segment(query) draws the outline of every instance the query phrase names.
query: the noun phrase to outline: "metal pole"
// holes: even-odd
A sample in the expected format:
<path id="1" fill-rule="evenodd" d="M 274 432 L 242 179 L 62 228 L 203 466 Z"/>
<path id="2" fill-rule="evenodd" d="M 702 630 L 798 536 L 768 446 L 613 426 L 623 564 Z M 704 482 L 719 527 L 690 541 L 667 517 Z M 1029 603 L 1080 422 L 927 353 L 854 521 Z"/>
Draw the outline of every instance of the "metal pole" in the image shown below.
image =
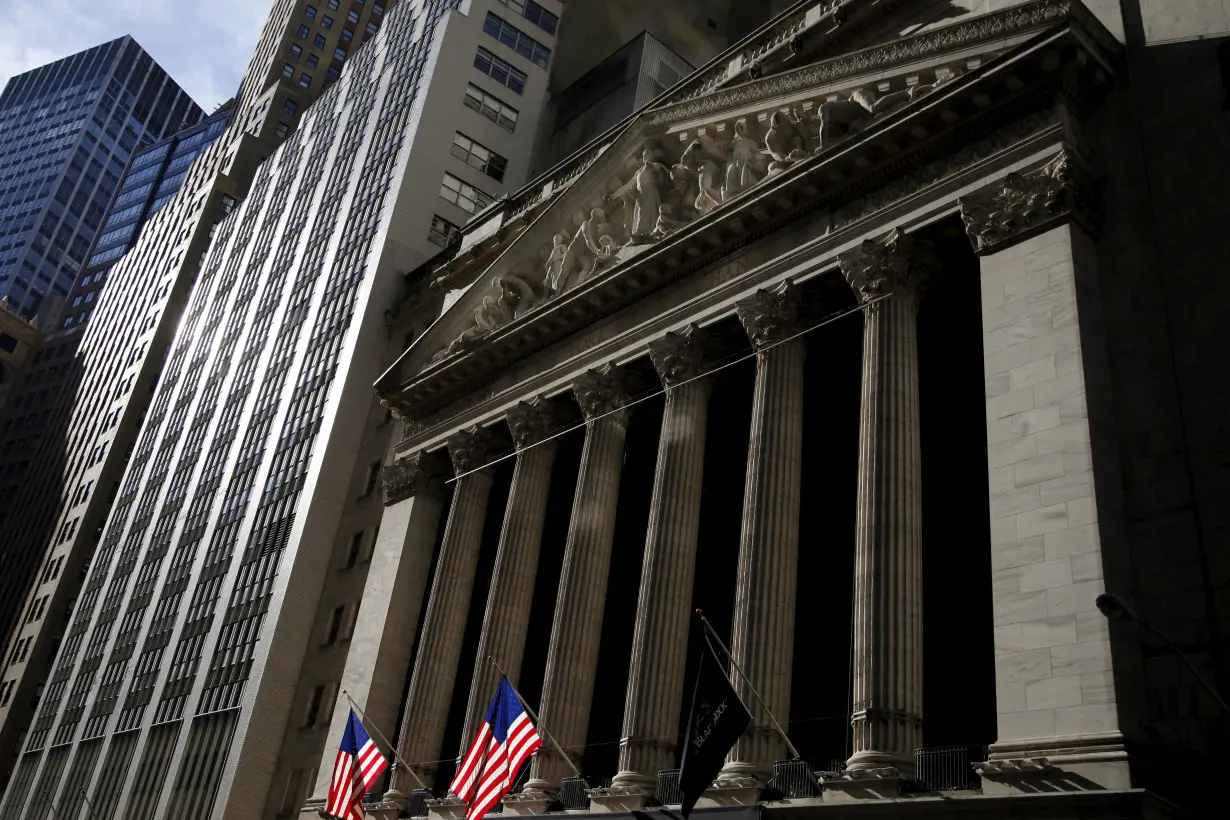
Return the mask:
<path id="1" fill-rule="evenodd" d="M 429 790 L 407 762 L 399 755 L 395 746 L 384 736 L 367 716 L 363 709 L 354 700 L 346 689 L 341 689 L 342 693 L 356 710 L 364 721 L 371 729 L 389 748 L 395 762 L 406 769 L 423 790 Z"/>
<path id="2" fill-rule="evenodd" d="M 792 755 L 792 760 L 801 760 L 801 756 L 797 749 L 790 740 L 755 687 L 751 679 L 746 676 L 738 665 L 730 651 L 718 635 L 700 609 L 695 612 L 700 618 L 708 636 L 715 640 L 722 649 L 733 667 L 747 684 Z M 811 768 L 807 766 L 808 773 L 813 783 L 818 789 L 823 790 L 823 786 Z"/>
<path id="3" fill-rule="evenodd" d="M 79 791 L 84 802 L 89 810 L 89 816 L 94 816 L 95 812 L 94 808 L 88 797 L 85 787 L 79 787 Z"/>
<path id="4" fill-rule="evenodd" d="M 537 727 L 551 744 L 558 750 L 578 778 L 585 778 L 564 750 L 550 734 L 542 724 L 538 716 L 520 694 L 516 687 L 509 681 L 510 687 Z M 505 680 L 509 678 L 492 656 L 487 657 L 489 661 Z"/>

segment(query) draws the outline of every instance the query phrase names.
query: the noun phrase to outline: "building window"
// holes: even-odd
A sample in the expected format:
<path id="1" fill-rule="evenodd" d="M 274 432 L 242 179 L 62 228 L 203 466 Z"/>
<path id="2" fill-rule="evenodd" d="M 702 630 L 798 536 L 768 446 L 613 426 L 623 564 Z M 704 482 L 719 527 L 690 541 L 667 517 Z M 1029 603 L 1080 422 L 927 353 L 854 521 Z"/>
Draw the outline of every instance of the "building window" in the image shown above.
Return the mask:
<path id="1" fill-rule="evenodd" d="M 382 15 L 385 11 L 385 6 L 381 3 L 377 2 L 373 3 L 372 10 L 373 15 Z"/>
<path id="2" fill-rule="evenodd" d="M 379 484 L 382 462 L 377 461 L 370 464 L 365 480 L 363 490 L 360 497 L 366 497 L 372 494 L 376 489 Z"/>
<path id="3" fill-rule="evenodd" d="M 317 15 L 317 10 L 314 6 L 308 5 L 305 9 L 305 16 L 309 19 L 315 19 Z"/>
<path id="4" fill-rule="evenodd" d="M 516 12 L 548 33 L 554 35 L 558 26 L 558 17 L 532 0 L 498 0 L 503 4 Z"/>
<path id="5" fill-rule="evenodd" d="M 312 77 L 306 73 L 301 73 L 299 80 L 299 85 L 305 88 L 309 88 L 312 82 Z"/>
<path id="6" fill-rule="evenodd" d="M 507 159 L 477 143 L 458 132 L 455 136 L 451 151 L 452 155 L 484 173 L 498 181 L 502 181 L 506 170 Z"/>
<path id="7" fill-rule="evenodd" d="M 306 60 L 308 67 L 315 67 L 319 64 L 319 59 L 318 55 L 314 54 L 309 54 Z"/>
<path id="8" fill-rule="evenodd" d="M 346 556 L 342 569 L 348 569 L 358 565 L 362 552 L 363 538 L 364 534 L 362 530 L 353 534 L 348 545 Z"/>
<path id="9" fill-rule="evenodd" d="M 302 47 L 298 44 L 292 44 L 289 51 L 292 57 L 299 57 L 302 53 Z"/>
<path id="10" fill-rule="evenodd" d="M 510 24 L 492 12 L 488 12 L 485 19 L 483 30 L 488 34 L 510 48 L 523 57 L 545 69 L 549 65 L 551 50 Z"/>
<path id="11" fill-rule="evenodd" d="M 474 67 L 516 93 L 523 94 L 527 78 L 526 74 L 513 67 L 505 61 L 498 58 L 486 49 L 479 47 L 474 58 Z"/>
<path id="12" fill-rule="evenodd" d="M 324 48 L 326 42 L 326 38 L 321 34 L 317 34 L 314 38 L 313 42 L 313 46 L 317 48 Z"/>
<path id="13" fill-rule="evenodd" d="M 278 138 L 285 138 L 289 131 L 289 126 L 286 122 L 279 121 L 275 127 L 275 133 Z"/>
<path id="14" fill-rule="evenodd" d="M 440 191 L 441 197 L 472 214 L 488 206 L 493 201 L 493 197 L 450 174 L 446 173 Z"/>
<path id="15" fill-rule="evenodd" d="M 340 76 L 340 71 L 335 67 L 332 66 L 328 67 L 326 72 L 328 80 L 333 81 L 337 80 Z"/>
<path id="16" fill-rule="evenodd" d="M 283 76 L 288 78 L 293 76 L 294 72 L 294 65 L 288 62 L 284 64 L 283 71 Z"/>
<path id="17" fill-rule="evenodd" d="M 339 47 L 334 50 L 334 59 L 340 61 L 344 61 L 347 56 L 347 52 L 345 48 Z"/>
<path id="18" fill-rule="evenodd" d="M 478 112 L 510 132 L 514 133 L 519 113 L 516 109 L 506 105 L 496 98 L 471 84 L 467 89 L 464 102 L 466 106 Z"/>
<path id="19" fill-rule="evenodd" d="M 334 21 L 332 17 L 326 15 L 322 17 L 321 24 L 322 28 L 327 30 L 332 28 Z"/>
<path id="20" fill-rule="evenodd" d="M 297 103 L 293 100 L 287 99 L 284 103 L 283 108 L 284 114 L 293 115 L 297 112 Z"/>
<path id="21" fill-rule="evenodd" d="M 326 6 L 331 10 L 337 10 L 339 6 L 339 0 L 327 0 Z"/>
<path id="22" fill-rule="evenodd" d="M 433 215 L 428 237 L 429 241 L 445 248 L 460 238 L 461 232 L 460 228 L 439 215 Z"/>
<path id="23" fill-rule="evenodd" d="M 297 35 L 299 39 L 305 39 L 310 32 L 309 26 L 301 24 L 297 30 Z"/>
<path id="24" fill-rule="evenodd" d="M 346 607 L 335 607 L 330 613 L 327 621 L 322 646 L 330 646 L 337 642 L 344 620 Z"/>
<path id="25" fill-rule="evenodd" d="M 358 22 L 360 16 L 357 10 L 351 9 L 348 13 L 346 18 L 348 23 L 354 24 Z"/>
<path id="26" fill-rule="evenodd" d="M 307 706 L 305 710 L 302 725 L 305 728 L 313 726 L 317 723 L 320 718 L 322 705 L 325 695 L 325 687 L 322 685 L 314 688 L 310 694 Z"/>

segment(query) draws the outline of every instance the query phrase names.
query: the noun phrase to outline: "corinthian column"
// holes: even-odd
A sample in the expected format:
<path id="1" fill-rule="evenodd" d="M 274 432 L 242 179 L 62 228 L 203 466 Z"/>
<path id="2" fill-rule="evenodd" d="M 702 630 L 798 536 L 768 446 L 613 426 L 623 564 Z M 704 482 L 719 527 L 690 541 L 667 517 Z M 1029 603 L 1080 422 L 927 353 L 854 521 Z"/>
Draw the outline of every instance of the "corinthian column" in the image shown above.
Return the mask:
<path id="1" fill-rule="evenodd" d="M 587 428 L 566 546 L 550 642 L 540 713 L 541 723 L 564 749 L 580 748 L 585 743 L 595 679 L 615 527 L 626 432 L 630 411 L 624 408 L 635 389 L 633 378 L 621 367 L 611 366 L 579 376 L 572 387 L 586 420 Z M 523 791 L 539 795 L 558 791 L 561 778 L 572 773 L 572 768 L 554 747 L 545 746 L 534 756 L 530 778 Z M 578 764 L 582 755 L 571 755 Z"/>
<path id="2" fill-rule="evenodd" d="M 741 696 L 757 717 L 732 751 L 719 779 L 767 781 L 775 760 L 785 759 L 786 748 L 747 686 L 748 680 L 757 688 L 769 709 L 780 720 L 789 719 L 797 575 L 806 340 L 790 338 L 799 330 L 799 293 L 789 284 L 772 291 L 762 290 L 735 306 L 756 352 L 757 366 L 742 519 L 731 654 L 748 679 L 735 677 Z"/>
<path id="3" fill-rule="evenodd" d="M 500 677 L 487 659 L 491 656 L 501 665 L 515 685 L 519 676 L 532 602 L 553 463 L 557 448 L 557 440 L 546 440 L 558 430 L 559 406 L 553 401 L 537 398 L 529 402 L 521 402 L 508 411 L 506 419 L 518 451 L 486 607 L 474 670 L 459 754 L 463 754 L 484 717 Z"/>
<path id="4" fill-rule="evenodd" d="M 921 743 L 923 682 L 922 643 L 921 492 L 916 318 L 918 297 L 924 275 L 925 246 L 896 230 L 882 241 L 865 241 L 859 249 L 839 258 L 843 272 L 865 307 L 854 601 L 853 755 L 848 762 L 849 769 L 897 768 L 907 778 L 913 771 L 913 752 Z"/>
<path id="5" fill-rule="evenodd" d="M 491 438 L 486 431 L 472 429 L 449 438 L 448 449 L 458 478 L 438 559 L 398 741 L 398 754 L 413 766 L 421 779 L 429 784 L 435 773 L 435 761 L 439 759 L 445 721 L 453 691 L 474 580 L 486 509 L 492 482 L 492 470 L 482 468 L 486 462 Z M 398 766 L 393 773 L 387 799 L 403 802 L 416 781 Z"/>
<path id="6" fill-rule="evenodd" d="M 681 334 L 669 333 L 661 340 L 650 344 L 650 357 L 667 389 L 640 586 L 620 751 L 620 770 L 613 782 L 613 789 L 652 795 L 657 771 L 674 766 L 680 706 L 682 698 L 698 531 L 708 403 L 711 392 L 711 379 L 696 379 L 704 370 L 703 356 L 704 332 L 693 325 Z"/>

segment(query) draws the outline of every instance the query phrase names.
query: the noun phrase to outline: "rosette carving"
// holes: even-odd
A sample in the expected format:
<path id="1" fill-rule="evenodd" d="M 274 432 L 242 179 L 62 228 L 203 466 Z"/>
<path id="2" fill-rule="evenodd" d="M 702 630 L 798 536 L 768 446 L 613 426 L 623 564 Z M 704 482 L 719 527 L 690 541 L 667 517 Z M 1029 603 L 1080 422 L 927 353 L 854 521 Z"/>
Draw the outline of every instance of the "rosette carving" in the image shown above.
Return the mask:
<path id="1" fill-rule="evenodd" d="M 771 289 L 758 290 L 750 297 L 736 303 L 736 312 L 755 349 L 779 342 L 795 334 L 800 326 L 801 295 L 797 287 L 788 282 Z"/>
<path id="2" fill-rule="evenodd" d="M 418 452 L 410 456 L 396 460 L 382 469 L 383 504 L 390 505 L 418 495 L 438 491 L 443 470 L 439 457 L 422 452 Z"/>
<path id="3" fill-rule="evenodd" d="M 506 420 L 514 443 L 518 451 L 539 443 L 561 429 L 560 407 L 555 401 L 540 397 L 536 397 L 528 402 L 520 402 L 507 411 Z"/>
<path id="4" fill-rule="evenodd" d="M 863 305 L 887 294 L 912 300 L 916 303 L 934 262 L 929 242 L 920 241 L 896 229 L 880 240 L 865 240 L 858 249 L 839 256 L 839 263 L 845 277 Z"/>
<path id="5" fill-rule="evenodd" d="M 574 379 L 572 389 L 587 422 L 615 413 L 625 407 L 631 401 L 640 386 L 637 376 L 621 366 L 609 364 L 598 369 L 587 371 Z M 625 410 L 614 416 L 623 423 L 627 423 L 628 411 Z"/>
<path id="6" fill-rule="evenodd" d="M 708 333 L 693 323 L 679 333 L 667 332 L 663 338 L 649 342 L 650 358 L 661 380 L 666 387 L 671 387 L 700 375 L 708 369 L 705 355 L 708 338 Z"/>
<path id="7" fill-rule="evenodd" d="M 1093 221 L 1093 209 L 1086 193 L 1088 189 L 1075 156 L 1066 148 L 1042 169 L 1026 174 L 1009 173 L 998 185 L 959 199 L 963 223 L 976 253 L 993 252 L 1043 231 L 1068 218 L 1073 218 L 1087 225 Z"/>
<path id="8" fill-rule="evenodd" d="M 495 437 L 490 431 L 483 428 L 474 427 L 467 430 L 458 432 L 448 438 L 447 447 L 456 474 L 460 475 L 483 467 L 497 448 Z"/>

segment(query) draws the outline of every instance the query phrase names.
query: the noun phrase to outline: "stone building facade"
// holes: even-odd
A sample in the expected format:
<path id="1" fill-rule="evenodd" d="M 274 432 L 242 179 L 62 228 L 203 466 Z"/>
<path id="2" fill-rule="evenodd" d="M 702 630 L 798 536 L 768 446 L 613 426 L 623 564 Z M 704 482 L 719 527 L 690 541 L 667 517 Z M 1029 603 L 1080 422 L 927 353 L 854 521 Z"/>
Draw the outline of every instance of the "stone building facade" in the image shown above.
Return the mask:
<path id="1" fill-rule="evenodd" d="M 1219 772 L 1228 722 L 1178 650 L 1215 686 L 1224 685 L 1230 555 L 1224 510 L 1227 397 L 1212 352 L 1226 346 L 1224 297 L 1225 231 L 1230 165 L 1211 150 L 1227 136 L 1217 46 L 1230 34 L 1224 10 L 1146 11 L 1133 2 L 849 2 L 798 3 L 625 123 L 468 225 L 459 249 L 423 270 L 389 321 L 417 338 L 376 385 L 403 428 L 382 475 L 385 507 L 341 685 L 409 765 L 395 767 L 376 816 L 460 817 L 446 785 L 498 679 L 493 657 L 525 694 L 550 736 L 503 811 L 531 815 L 561 809 L 561 783 L 579 769 L 589 812 L 631 812 L 670 802 L 658 774 L 676 767 L 698 606 L 704 606 L 751 681 L 823 781 L 819 795 L 784 797 L 772 775 L 790 755 L 750 695 L 754 721 L 702 803 L 809 813 L 913 812 L 938 816 L 1155 817 L 1194 806 L 1189 778 Z M 973 782 L 958 792 L 928 789 L 918 750 L 966 743 Z M 1098 611 L 1095 600 L 1115 593 L 1178 646 Z M 317 816 L 334 753 L 327 748 L 304 817 Z M 330 736 L 338 736 L 350 703 L 339 699 Z"/>

